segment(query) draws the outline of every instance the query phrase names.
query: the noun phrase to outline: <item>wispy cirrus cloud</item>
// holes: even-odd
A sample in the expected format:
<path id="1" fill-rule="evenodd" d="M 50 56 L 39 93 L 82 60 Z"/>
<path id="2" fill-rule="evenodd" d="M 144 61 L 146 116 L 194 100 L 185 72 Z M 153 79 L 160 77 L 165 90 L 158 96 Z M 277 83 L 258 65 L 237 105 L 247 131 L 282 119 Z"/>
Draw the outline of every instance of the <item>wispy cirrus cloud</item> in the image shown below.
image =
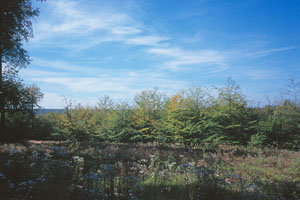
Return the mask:
<path id="1" fill-rule="evenodd" d="M 137 34 L 142 32 L 142 30 L 135 27 L 119 26 L 120 27 L 116 26 L 118 27 L 112 27 L 111 29 L 111 33 L 117 35 L 124 35 Z"/>
<path id="2" fill-rule="evenodd" d="M 199 68 L 205 68 L 205 63 L 209 68 L 211 64 L 218 68 L 221 67 L 223 70 L 226 69 L 226 60 L 227 58 L 224 52 L 220 52 L 215 50 L 199 50 L 189 51 L 183 50 L 180 48 L 152 48 L 148 50 L 150 53 L 155 54 L 160 56 L 164 56 L 168 57 L 166 61 L 164 63 L 164 68 L 176 71 L 181 70 L 188 70 L 192 66 L 197 68 L 198 67 L 194 65 L 198 65 Z"/>
<path id="3" fill-rule="evenodd" d="M 262 80 L 273 76 L 277 73 L 275 69 L 271 70 L 261 69 L 251 69 L 246 71 L 248 72 L 244 74 L 246 75 L 245 76 L 251 80 Z"/>
<path id="4" fill-rule="evenodd" d="M 140 45 L 155 46 L 160 45 L 160 42 L 166 41 L 170 39 L 169 37 L 166 37 L 154 35 L 150 35 L 148 36 L 140 36 L 129 38 L 126 39 L 126 43 L 134 45 Z"/>
<path id="5" fill-rule="evenodd" d="M 86 74 L 90 73 L 95 74 L 96 71 L 97 73 L 97 68 L 89 67 L 83 65 L 87 63 L 76 63 L 68 62 L 60 60 L 48 60 L 37 58 L 33 58 L 32 64 L 44 68 L 44 72 L 52 69 L 60 72 L 74 72 L 82 74 Z M 77 64 L 82 64 L 80 65 Z"/>
<path id="6" fill-rule="evenodd" d="M 187 50 L 165 42 L 173 41 L 171 37 L 149 32 L 145 24 L 132 17 L 130 12 L 121 11 L 113 7 L 99 7 L 92 9 L 78 1 L 53 0 L 45 3 L 49 4 L 49 13 L 53 16 L 53 20 L 44 20 L 38 24 L 36 38 L 34 44 L 39 45 L 53 46 L 70 49 L 73 52 L 78 52 L 89 49 L 101 44 L 111 42 L 117 42 L 129 45 L 138 46 L 143 46 L 147 48 L 145 52 L 154 55 L 158 55 L 164 58 L 163 68 L 174 71 L 189 70 L 193 68 L 205 68 L 211 71 L 221 71 L 227 69 L 230 65 L 229 61 L 237 57 L 263 57 L 278 52 L 291 49 L 294 47 L 275 48 L 260 50 L 246 51 L 243 49 L 237 49 L 233 54 L 231 50 L 223 51 L 214 49 L 192 50 Z M 61 64 L 61 66 L 65 65 L 65 69 L 69 67 L 75 70 L 81 67 L 69 66 L 66 64 Z"/>
<path id="7" fill-rule="evenodd" d="M 294 49 L 294 47 L 283 47 L 281 48 L 274 48 L 259 50 L 251 52 L 246 53 L 245 56 L 248 56 L 257 58 L 266 56 L 276 53 L 289 50 Z"/>
<path id="8" fill-rule="evenodd" d="M 272 54 L 290 50 L 295 47 L 270 48 L 246 50 L 242 48 L 238 49 L 230 50 L 216 50 L 212 49 L 196 50 L 185 50 L 181 48 L 177 47 L 165 47 L 149 48 L 147 52 L 164 58 L 163 68 L 173 71 L 194 71 L 200 69 L 209 72 L 218 72 L 223 71 L 231 67 L 231 63 L 236 60 L 245 58 L 254 60 L 262 57 L 272 55 Z M 262 76 L 263 71 L 257 72 L 257 76 Z"/>
<path id="9" fill-rule="evenodd" d="M 112 93 L 116 92 L 121 93 L 125 93 L 130 96 L 132 96 L 136 93 L 142 90 L 148 89 L 157 86 L 162 90 L 168 91 L 171 90 L 173 91 L 179 88 L 183 88 L 187 86 L 188 82 L 184 81 L 177 81 L 169 79 L 164 75 L 155 73 L 135 72 L 124 72 L 117 75 L 115 74 L 104 74 L 100 76 L 88 77 L 60 77 L 48 75 L 43 77 L 32 77 L 31 80 L 37 82 L 50 84 L 56 87 L 60 85 L 75 93 L 77 92 L 90 93 L 100 92 L 103 93 Z M 138 86 L 136 86 L 136 82 L 140 82 Z"/>
<path id="10" fill-rule="evenodd" d="M 86 6 L 76 1 L 55 0 L 47 2 L 50 15 L 52 16 L 53 20 L 43 20 L 36 25 L 35 29 L 35 38 L 32 42 L 32 45 L 39 46 L 47 45 L 71 49 L 75 49 L 78 51 L 85 50 L 106 42 L 121 42 L 132 45 L 140 45 L 153 46 L 170 39 L 169 37 L 161 36 L 150 32 L 145 29 L 145 25 L 131 17 L 130 13 L 126 12 L 122 12 L 112 7 L 98 8 L 91 11 L 91 9 L 84 9 Z"/>
<path id="11" fill-rule="evenodd" d="M 180 80 L 175 80 L 171 78 L 166 74 L 157 71 L 141 69 L 142 70 L 129 71 L 120 71 L 116 72 L 108 71 L 105 73 L 98 74 L 96 73 L 87 75 L 75 74 L 70 75 L 69 73 L 51 72 L 41 72 L 40 70 L 28 69 L 23 75 L 29 81 L 37 83 L 43 91 L 52 91 L 52 93 L 63 94 L 67 97 L 72 99 L 75 96 L 77 100 L 81 97 L 99 97 L 106 94 L 117 100 L 125 100 L 132 101 L 134 95 L 143 90 L 159 87 L 160 91 L 165 92 L 168 94 L 172 94 L 178 91 L 178 89 L 186 88 L 190 84 L 188 81 Z M 87 102 L 84 99 L 79 102 Z M 91 99 L 90 103 L 94 103 Z M 46 103 L 42 103 L 42 105 L 46 105 Z M 51 98 L 54 97 L 50 95 Z"/>
<path id="12" fill-rule="evenodd" d="M 188 81 L 180 80 L 175 80 L 159 70 L 149 69 L 133 70 L 124 70 L 120 71 L 95 69 L 86 72 L 84 67 L 76 69 L 77 74 L 73 72 L 74 68 L 72 69 L 70 65 L 62 61 L 54 61 L 54 62 L 43 60 L 38 61 L 46 67 L 51 63 L 52 68 L 31 69 L 27 69 L 21 72 L 23 77 L 28 81 L 37 83 L 41 87 L 42 91 L 51 91 L 48 98 L 59 99 L 63 95 L 71 99 L 74 99 L 83 103 L 95 103 L 95 98 L 106 94 L 117 100 L 127 100 L 132 101 L 134 95 L 141 91 L 157 87 L 162 91 L 168 94 L 172 94 L 176 92 L 180 89 L 188 87 L 189 83 Z M 42 102 L 42 105 L 47 105 L 50 100 L 44 100 L 47 102 Z M 89 97 L 93 97 L 88 101 Z M 80 98 L 82 97 L 88 97 L 86 98 Z"/>
<path id="13" fill-rule="evenodd" d="M 102 9 L 92 12 L 87 11 L 89 10 L 84 10 L 85 6 L 84 6 L 77 1 L 53 0 L 53 1 L 45 2 L 48 4 L 48 8 L 53 20 L 44 20 L 38 24 L 37 31 L 48 31 L 43 35 L 42 33 L 41 36 L 48 37 L 55 36 L 58 34 L 75 34 L 80 36 L 89 34 L 95 31 L 99 30 L 106 31 L 110 31 L 118 29 L 124 29 L 123 31 L 135 29 L 135 32 L 138 32 L 138 28 L 133 27 L 136 23 L 127 13 L 114 12 L 114 10 L 108 10 Z M 37 40 L 43 39 L 43 37 L 39 37 Z"/>

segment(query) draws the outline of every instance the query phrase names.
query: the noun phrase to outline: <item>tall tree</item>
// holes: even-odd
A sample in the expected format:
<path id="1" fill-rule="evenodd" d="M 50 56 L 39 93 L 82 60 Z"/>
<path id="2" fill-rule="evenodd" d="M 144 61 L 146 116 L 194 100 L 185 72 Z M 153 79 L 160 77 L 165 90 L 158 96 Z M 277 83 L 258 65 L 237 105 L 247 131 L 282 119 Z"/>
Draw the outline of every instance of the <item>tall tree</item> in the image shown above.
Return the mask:
<path id="1" fill-rule="evenodd" d="M 31 0 L 1 0 L 0 3 L 0 103 L 1 121 L 0 125 L 3 126 L 5 125 L 5 113 L 4 104 L 5 94 L 3 90 L 3 74 L 4 68 L 10 69 L 10 71 L 16 71 L 20 68 L 25 67 L 29 62 L 29 56 L 27 52 L 23 47 L 23 43 L 28 41 L 29 37 L 33 37 L 32 24 L 32 20 L 40 14 L 38 9 L 33 8 Z"/>

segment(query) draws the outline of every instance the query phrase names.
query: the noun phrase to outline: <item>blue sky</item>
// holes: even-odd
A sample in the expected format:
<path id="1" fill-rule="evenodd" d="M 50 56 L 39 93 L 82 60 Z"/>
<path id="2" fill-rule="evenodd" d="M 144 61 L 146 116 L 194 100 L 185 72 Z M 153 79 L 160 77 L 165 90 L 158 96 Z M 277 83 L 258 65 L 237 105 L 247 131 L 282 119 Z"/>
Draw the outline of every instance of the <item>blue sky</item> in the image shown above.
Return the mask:
<path id="1" fill-rule="evenodd" d="M 62 100 L 64 96 L 78 103 L 93 105 L 104 95 L 108 95 L 117 101 L 122 100 L 131 101 L 136 93 L 148 89 L 152 89 L 157 86 L 163 92 L 169 95 L 174 94 L 179 90 L 195 86 L 220 86 L 224 84 L 227 77 L 231 76 L 241 87 L 243 92 L 251 100 L 264 101 L 265 95 L 276 96 L 285 87 L 289 75 L 293 75 L 296 79 L 300 81 L 300 0 L 196 0 L 148 0 L 49 0 L 42 3 L 35 3 L 40 9 L 40 16 L 33 25 L 34 37 L 25 46 L 31 56 L 32 62 L 26 69 L 22 69 L 20 74 L 27 84 L 36 83 L 41 89 L 45 96 L 40 105 L 45 108 L 61 108 L 65 105 Z"/>

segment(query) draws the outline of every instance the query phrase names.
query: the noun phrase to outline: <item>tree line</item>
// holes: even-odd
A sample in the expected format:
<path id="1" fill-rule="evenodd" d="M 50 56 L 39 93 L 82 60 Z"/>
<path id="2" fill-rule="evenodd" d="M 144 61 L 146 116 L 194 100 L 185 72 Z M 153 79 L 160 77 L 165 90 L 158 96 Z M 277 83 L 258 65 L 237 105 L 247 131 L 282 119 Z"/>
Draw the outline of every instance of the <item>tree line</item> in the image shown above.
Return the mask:
<path id="1" fill-rule="evenodd" d="M 18 75 L 18 70 L 28 65 L 30 61 L 28 53 L 22 46 L 32 35 L 32 20 L 38 16 L 39 12 L 38 8 L 33 8 L 31 0 L 0 0 L 0 7 L 0 141 L 11 141 L 31 138 L 40 139 L 67 139 L 73 142 L 92 141 L 96 142 L 103 141 L 127 143 L 148 142 L 153 142 L 161 144 L 179 144 L 190 145 L 211 144 L 215 145 L 225 143 L 259 146 L 274 145 L 282 148 L 299 149 L 300 142 L 300 105 L 299 101 L 300 83 L 291 78 L 288 83 L 288 87 L 283 98 L 275 102 L 262 106 L 252 106 L 242 93 L 240 87 L 230 78 L 225 86 L 208 88 L 196 87 L 181 91 L 169 97 L 155 89 L 142 91 L 135 96 L 133 106 L 125 102 L 117 103 L 107 96 L 100 98 L 97 106 L 92 106 L 73 105 L 70 101 L 66 106 L 64 114 L 52 113 L 42 116 L 37 116 L 34 112 L 43 95 L 36 85 L 25 85 Z"/>
<path id="2" fill-rule="evenodd" d="M 49 113 L 37 117 L 39 131 L 35 137 L 53 139 L 68 140 L 74 142 L 107 142 L 130 143 L 155 143 L 164 145 L 169 144 L 180 144 L 189 146 L 202 145 L 236 144 L 260 147 L 267 146 L 275 146 L 280 148 L 299 149 L 300 141 L 300 103 L 298 99 L 298 93 L 300 84 L 293 79 L 289 79 L 289 87 L 286 93 L 285 98 L 263 106 L 252 105 L 242 92 L 236 82 L 229 78 L 225 86 L 208 88 L 196 87 L 181 91 L 169 97 L 157 89 L 142 91 L 135 95 L 133 104 L 122 102 L 116 103 L 108 96 L 101 97 L 96 106 L 83 106 L 79 104 L 73 105 L 72 101 L 68 101 L 64 113 Z"/>

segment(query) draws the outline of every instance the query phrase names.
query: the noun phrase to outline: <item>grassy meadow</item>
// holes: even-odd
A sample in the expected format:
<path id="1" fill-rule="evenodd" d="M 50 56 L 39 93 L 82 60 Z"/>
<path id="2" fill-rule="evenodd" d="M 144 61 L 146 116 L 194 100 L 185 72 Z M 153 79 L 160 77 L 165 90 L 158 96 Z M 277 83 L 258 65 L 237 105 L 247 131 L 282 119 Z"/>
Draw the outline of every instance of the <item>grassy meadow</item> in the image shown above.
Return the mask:
<path id="1" fill-rule="evenodd" d="M 182 146 L 157 146 L 152 143 L 131 145 L 121 144 L 74 144 L 63 142 L 30 141 L 22 144 L 1 144 L 0 149 L 0 184 L 2 199 L 167 199 L 276 199 L 300 199 L 300 152 L 285 150 L 248 148 L 240 146 L 229 146 L 186 148 Z"/>

